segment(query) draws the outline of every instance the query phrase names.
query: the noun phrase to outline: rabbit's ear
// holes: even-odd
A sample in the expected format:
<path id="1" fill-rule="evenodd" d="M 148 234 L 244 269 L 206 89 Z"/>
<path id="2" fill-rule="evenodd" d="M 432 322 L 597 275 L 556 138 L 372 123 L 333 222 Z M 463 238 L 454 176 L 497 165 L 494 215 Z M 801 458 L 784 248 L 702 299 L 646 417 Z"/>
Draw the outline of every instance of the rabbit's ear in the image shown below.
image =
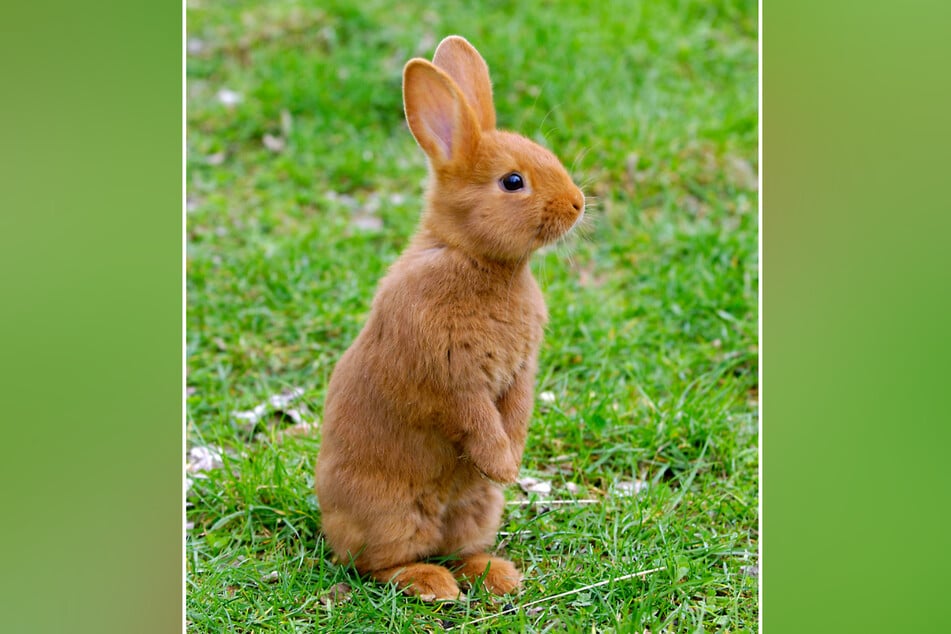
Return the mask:
<path id="1" fill-rule="evenodd" d="M 481 137 L 478 120 L 460 89 L 448 75 L 426 60 L 414 59 L 408 62 L 403 71 L 403 95 L 406 118 L 412 133 L 435 167 L 463 162 L 473 155 Z"/>
<path id="2" fill-rule="evenodd" d="M 495 128 L 496 122 L 491 83 L 487 64 L 475 48 L 463 37 L 454 35 L 446 38 L 440 43 L 434 54 L 433 63 L 444 71 L 458 84 L 476 115 L 483 130 L 491 130 Z"/>

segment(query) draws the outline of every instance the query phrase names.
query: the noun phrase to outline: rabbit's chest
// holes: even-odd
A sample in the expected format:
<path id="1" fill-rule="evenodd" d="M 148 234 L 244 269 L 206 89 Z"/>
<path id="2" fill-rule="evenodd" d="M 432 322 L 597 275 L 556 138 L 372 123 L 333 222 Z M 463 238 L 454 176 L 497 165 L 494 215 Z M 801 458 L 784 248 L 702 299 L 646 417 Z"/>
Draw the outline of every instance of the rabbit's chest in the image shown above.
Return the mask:
<path id="1" fill-rule="evenodd" d="M 495 395 L 499 395 L 507 390 L 516 375 L 537 353 L 543 334 L 544 313 L 526 302 L 524 306 L 496 306 L 488 305 L 473 309 L 470 319 L 456 319 L 451 329 L 447 357 L 450 373 L 460 378 L 464 373 L 470 381 L 477 381 Z"/>

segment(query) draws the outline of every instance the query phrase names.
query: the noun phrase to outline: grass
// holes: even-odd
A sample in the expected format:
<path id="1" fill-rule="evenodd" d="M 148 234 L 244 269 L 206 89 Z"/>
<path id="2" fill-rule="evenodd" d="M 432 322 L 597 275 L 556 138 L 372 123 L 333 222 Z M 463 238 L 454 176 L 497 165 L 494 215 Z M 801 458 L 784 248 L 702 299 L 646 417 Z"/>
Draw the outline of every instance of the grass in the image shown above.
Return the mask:
<path id="1" fill-rule="evenodd" d="M 757 250 L 756 3 L 725 1 L 606 2 L 590 7 L 568 1 L 459 3 L 320 2 L 187 2 L 187 444 L 221 449 L 222 466 L 188 476 L 186 548 L 189 631 L 572 631 L 755 631 L 758 617 Z M 333 564 L 320 534 L 320 512 L 312 489 L 319 434 L 290 434 L 292 420 L 266 415 L 256 426 L 235 416 L 292 387 L 304 391 L 294 406 L 307 408 L 318 423 L 330 371 L 366 318 L 376 283 L 407 242 L 419 215 L 426 164 L 401 118 L 400 70 L 413 55 L 429 56 L 443 34 L 463 33 L 484 53 L 494 76 L 499 123 L 552 147 L 591 196 L 589 229 L 563 247 L 537 254 L 532 263 L 552 315 L 541 354 L 535 411 L 521 474 L 552 483 L 552 504 L 510 486 L 498 547 L 526 573 L 523 591 L 516 599 L 474 593 L 458 604 L 425 604 Z M 534 601 L 658 566 L 665 569 L 521 608 Z"/>

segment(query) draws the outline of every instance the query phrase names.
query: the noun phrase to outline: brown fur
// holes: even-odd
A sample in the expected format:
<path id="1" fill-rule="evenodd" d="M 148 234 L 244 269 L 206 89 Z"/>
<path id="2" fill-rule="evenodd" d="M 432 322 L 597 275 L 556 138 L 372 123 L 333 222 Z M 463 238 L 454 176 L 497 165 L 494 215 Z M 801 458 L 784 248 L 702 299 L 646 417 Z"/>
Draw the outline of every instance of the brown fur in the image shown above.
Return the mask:
<path id="1" fill-rule="evenodd" d="M 468 585 L 479 579 L 491 593 L 509 593 L 517 588 L 521 576 L 510 562 L 483 553 L 494 541 L 504 503 L 499 483 L 510 483 L 517 477 L 532 407 L 537 355 L 547 317 L 544 300 L 527 264 L 531 252 L 568 232 L 583 214 L 584 198 L 557 159 L 545 149 L 518 135 L 496 130 L 488 70 L 479 53 L 463 38 L 452 36 L 440 43 L 432 63 L 414 58 L 404 68 L 404 100 L 409 127 L 430 160 L 431 176 L 426 208 L 416 236 L 379 285 L 367 324 L 336 366 L 328 388 L 315 482 L 326 539 L 338 558 L 379 581 L 394 581 L 408 592 L 425 598 L 450 599 L 459 595 L 458 581 Z M 498 179 L 515 170 L 527 181 L 524 191 L 506 192 Z M 457 556 L 460 561 L 451 569 L 420 561 L 433 556 Z"/>

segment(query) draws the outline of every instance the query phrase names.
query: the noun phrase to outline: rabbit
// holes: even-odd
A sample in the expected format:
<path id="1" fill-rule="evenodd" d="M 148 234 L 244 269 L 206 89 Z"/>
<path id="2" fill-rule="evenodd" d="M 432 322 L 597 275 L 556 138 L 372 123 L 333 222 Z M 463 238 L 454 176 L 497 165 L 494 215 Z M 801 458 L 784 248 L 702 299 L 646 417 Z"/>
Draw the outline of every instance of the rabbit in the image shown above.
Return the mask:
<path id="1" fill-rule="evenodd" d="M 518 134 L 497 130 L 488 66 L 474 47 L 461 36 L 449 36 L 438 45 L 432 62 L 412 58 L 403 70 L 403 99 L 408 126 L 429 161 L 429 178 L 425 206 L 416 235 L 379 284 L 365 326 L 333 370 L 326 397 L 315 481 L 324 534 L 337 562 L 353 565 L 359 573 L 382 582 L 395 582 L 405 593 L 429 600 L 457 599 L 461 588 L 480 583 L 493 594 L 516 592 L 522 575 L 511 562 L 485 552 L 495 540 L 503 508 L 502 486 L 517 479 L 531 413 L 538 352 L 548 315 L 544 299 L 527 263 L 533 251 L 566 235 L 582 219 L 586 199 L 554 154 Z M 438 556 L 446 565 L 425 562 Z"/>

